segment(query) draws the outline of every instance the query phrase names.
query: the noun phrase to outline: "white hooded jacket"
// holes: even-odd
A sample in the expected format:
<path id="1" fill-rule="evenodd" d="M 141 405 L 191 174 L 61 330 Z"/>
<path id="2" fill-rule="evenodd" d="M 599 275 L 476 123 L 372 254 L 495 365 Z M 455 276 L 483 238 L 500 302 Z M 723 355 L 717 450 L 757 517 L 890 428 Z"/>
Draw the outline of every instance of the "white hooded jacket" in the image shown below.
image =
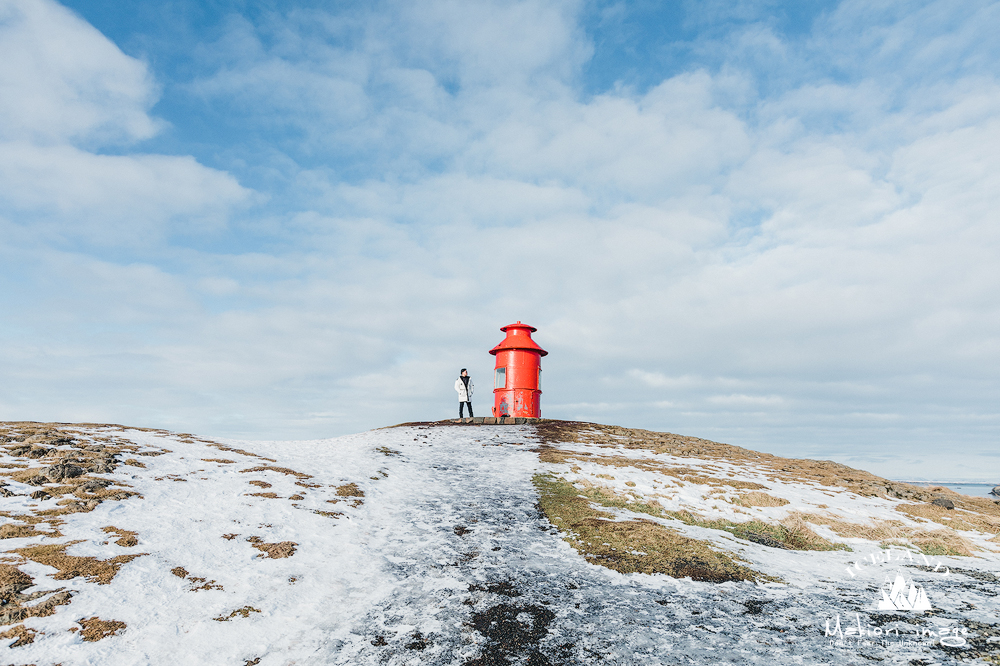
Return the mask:
<path id="1" fill-rule="evenodd" d="M 473 383 L 470 376 L 467 391 L 464 383 L 461 377 L 456 380 L 455 389 L 459 395 L 459 402 L 470 402 L 474 389 Z"/>

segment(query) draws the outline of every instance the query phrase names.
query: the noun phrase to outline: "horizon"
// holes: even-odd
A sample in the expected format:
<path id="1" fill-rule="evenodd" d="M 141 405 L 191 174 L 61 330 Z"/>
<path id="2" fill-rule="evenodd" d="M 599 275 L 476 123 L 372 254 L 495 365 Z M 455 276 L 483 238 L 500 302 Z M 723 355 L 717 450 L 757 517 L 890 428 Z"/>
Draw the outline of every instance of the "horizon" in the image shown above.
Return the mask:
<path id="1" fill-rule="evenodd" d="M 240 0 L 112 3 L 105 0 L 0 0 L 0 312 L 0 420 L 116 422 L 249 441 L 328 438 L 396 423 L 458 416 L 453 380 L 464 366 L 479 386 L 472 405 L 485 414 L 498 329 L 518 319 L 538 328 L 533 338 L 546 350 L 542 415 L 690 435 L 787 457 L 832 460 L 888 478 L 944 478 L 1000 484 L 1000 305 L 995 297 L 1000 249 L 1000 47 L 993 38 L 1000 2 L 907 2 L 722 0 L 662 3 L 567 0 L 354 2 Z"/>

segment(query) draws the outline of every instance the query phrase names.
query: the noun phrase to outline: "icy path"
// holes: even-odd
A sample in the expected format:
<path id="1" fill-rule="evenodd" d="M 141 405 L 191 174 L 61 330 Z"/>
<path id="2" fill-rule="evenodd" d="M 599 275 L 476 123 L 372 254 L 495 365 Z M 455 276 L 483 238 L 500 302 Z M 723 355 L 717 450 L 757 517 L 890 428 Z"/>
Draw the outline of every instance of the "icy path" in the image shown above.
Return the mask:
<path id="1" fill-rule="evenodd" d="M 385 562 L 390 578 L 371 598 L 371 609 L 351 627 L 351 633 L 330 645 L 327 659 L 336 664 L 460 664 L 478 657 L 475 664 L 666 664 L 689 663 L 738 664 L 769 663 L 866 663 L 873 658 L 901 664 L 922 656 L 928 663 L 952 661 L 945 652 L 918 647 L 891 651 L 876 647 L 833 648 L 825 634 L 826 609 L 845 608 L 845 599 L 859 611 L 869 603 L 869 582 L 821 576 L 808 588 L 772 585 L 765 588 L 746 583 L 711 584 L 638 575 L 626 576 L 585 562 L 550 526 L 538 511 L 531 476 L 540 470 L 530 427 L 440 427 L 391 429 L 378 432 L 378 444 L 401 452 L 381 462 L 390 478 L 373 486 L 361 517 L 364 547 L 373 560 Z M 814 569 L 844 571 L 855 553 L 811 553 Z M 953 576 L 947 584 L 961 587 L 977 581 Z M 978 581 L 978 594 L 989 593 L 990 583 Z M 943 618 L 929 627 L 955 625 Z M 991 614 L 996 622 L 995 590 Z"/>
<path id="2" fill-rule="evenodd" d="M 780 573 L 793 585 L 713 584 L 642 575 L 625 576 L 588 563 L 563 541 L 538 511 L 531 476 L 546 469 L 532 450 L 537 444 L 532 426 L 434 426 L 391 428 L 317 442 L 225 442 L 272 460 L 209 448 L 205 443 L 152 432 L 126 431 L 120 435 L 145 447 L 169 449 L 170 453 L 144 458 L 147 468 L 121 466 L 115 472 L 146 498 L 105 503 L 90 513 L 69 514 L 60 541 L 86 539 L 66 552 L 103 558 L 120 553 L 146 553 L 125 565 L 109 585 L 50 579 L 52 569 L 32 562 L 23 566 L 42 588 L 68 587 L 76 596 L 54 615 L 26 622 L 41 632 L 34 644 L 12 649 L 10 659 L 41 664 L 391 664 L 467 664 L 471 666 L 510 664 L 800 664 L 959 663 L 957 656 L 932 639 L 912 644 L 832 646 L 823 623 L 840 612 L 844 630 L 859 616 L 866 632 L 874 629 L 863 610 L 871 603 L 872 575 L 853 578 L 843 572 L 864 553 L 799 553 L 754 546 L 745 554 L 760 568 Z M 928 589 L 937 612 L 912 619 L 912 628 L 937 631 L 973 619 L 997 629 L 997 578 L 968 558 L 947 558 L 971 570 L 936 578 Z M 76 619 L 93 615 L 128 623 L 124 633 L 92 643 L 81 642 L 71 626 Z M 103 525 L 137 532 L 139 544 L 127 550 L 108 543 Z M 295 542 L 295 555 L 279 559 L 264 558 L 254 543 Z M 351 482 L 365 492 L 362 501 L 338 495 L 335 488 Z M 6 539 L 9 550 L 38 540 Z M 236 463 L 212 462 L 211 458 L 232 458 Z M 184 568 L 185 579 L 170 570 Z"/>

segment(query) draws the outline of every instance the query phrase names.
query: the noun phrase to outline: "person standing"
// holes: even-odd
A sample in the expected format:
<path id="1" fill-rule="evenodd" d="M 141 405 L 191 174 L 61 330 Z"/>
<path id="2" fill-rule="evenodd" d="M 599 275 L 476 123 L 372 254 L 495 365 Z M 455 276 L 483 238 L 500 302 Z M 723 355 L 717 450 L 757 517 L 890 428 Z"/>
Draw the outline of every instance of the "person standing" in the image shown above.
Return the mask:
<path id="1" fill-rule="evenodd" d="M 474 389 L 473 383 L 464 367 L 461 371 L 460 376 L 456 381 L 455 388 L 459 396 L 459 418 L 463 418 L 464 406 L 468 404 L 469 418 L 474 417 L 471 401 Z"/>

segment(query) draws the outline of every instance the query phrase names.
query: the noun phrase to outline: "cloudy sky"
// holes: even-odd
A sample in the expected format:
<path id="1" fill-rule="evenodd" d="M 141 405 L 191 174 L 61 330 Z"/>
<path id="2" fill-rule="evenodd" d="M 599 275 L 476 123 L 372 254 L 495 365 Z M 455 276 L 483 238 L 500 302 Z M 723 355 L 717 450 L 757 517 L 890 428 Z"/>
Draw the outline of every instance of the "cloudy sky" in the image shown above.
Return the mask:
<path id="1" fill-rule="evenodd" d="M 983 1 L 657 0 L 419 0 L 333 3 L 316 0 L 0 0 L 0 419 L 114 422 L 252 439 L 327 437 L 405 421 L 448 418 L 456 411 L 455 375 L 467 366 L 480 389 L 473 400 L 479 414 L 488 413 L 492 347 L 502 339 L 499 327 L 519 319 L 539 327 L 536 339 L 546 349 L 543 415 L 679 432 L 785 455 L 830 458 L 895 478 L 1000 481 L 1000 40 L 1000 3 Z"/>

